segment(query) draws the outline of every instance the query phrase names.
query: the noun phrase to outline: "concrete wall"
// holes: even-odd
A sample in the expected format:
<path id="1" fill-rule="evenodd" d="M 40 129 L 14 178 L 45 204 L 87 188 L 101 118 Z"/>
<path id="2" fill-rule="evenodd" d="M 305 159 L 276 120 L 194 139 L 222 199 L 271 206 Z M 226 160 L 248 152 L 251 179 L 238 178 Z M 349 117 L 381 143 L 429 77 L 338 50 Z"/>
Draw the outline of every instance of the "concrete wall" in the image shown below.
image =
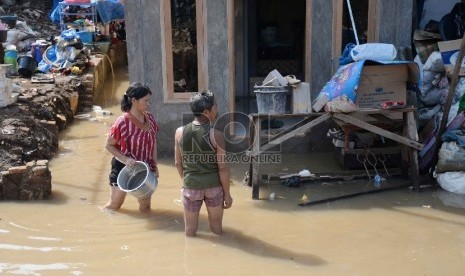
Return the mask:
<path id="1" fill-rule="evenodd" d="M 161 132 L 158 138 L 159 151 L 160 155 L 172 154 L 174 144 L 173 140 L 175 129 L 182 124 L 182 114 L 190 111 L 188 103 L 172 103 L 164 102 L 163 71 L 163 65 L 160 13 L 160 0 L 133 0 L 130 5 L 125 5 L 129 70 L 129 78 L 131 82 L 142 82 L 148 85 L 154 93 L 151 110 L 155 115 L 160 126 Z M 206 0 L 206 7 L 205 11 L 207 19 L 206 34 L 206 61 L 207 87 L 216 93 L 220 113 L 229 112 L 230 93 L 228 84 L 230 75 L 229 66 L 227 32 L 227 0 Z M 313 0 L 312 3 L 311 72 L 312 81 L 311 90 L 314 98 L 325 84 L 332 76 L 334 66 L 332 58 L 333 29 L 332 25 L 333 10 L 332 1 L 326 0 Z M 411 29 L 413 5 L 413 0 L 392 0 L 386 1 L 378 0 L 380 6 L 379 19 L 379 42 L 394 43 L 396 47 L 411 46 Z"/>
<path id="2" fill-rule="evenodd" d="M 172 103 L 164 102 L 164 95 L 166 87 L 163 87 L 163 64 L 161 32 L 160 11 L 160 0 L 136 0 L 125 6 L 125 13 L 127 33 L 127 42 L 129 66 L 129 82 L 141 82 L 146 84 L 151 88 L 153 93 L 151 110 L 155 116 L 160 127 L 160 133 L 158 137 L 159 155 L 171 155 L 174 147 L 174 133 L 177 127 L 182 126 L 182 113 L 190 113 L 189 103 Z M 206 9 L 207 23 L 206 31 L 207 43 L 206 67 L 207 81 L 207 87 L 215 93 L 220 113 L 229 112 L 229 96 L 228 77 L 229 79 L 227 28 L 227 0 L 208 0 Z"/>

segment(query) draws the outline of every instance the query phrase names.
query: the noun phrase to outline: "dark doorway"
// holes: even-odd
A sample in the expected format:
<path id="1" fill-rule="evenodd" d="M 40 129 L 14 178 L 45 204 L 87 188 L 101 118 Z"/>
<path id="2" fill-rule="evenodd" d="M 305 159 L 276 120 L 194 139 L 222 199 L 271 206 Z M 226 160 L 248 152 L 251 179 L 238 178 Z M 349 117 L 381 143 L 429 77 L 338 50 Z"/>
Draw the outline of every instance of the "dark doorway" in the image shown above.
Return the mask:
<path id="1" fill-rule="evenodd" d="M 304 79 L 304 71 L 306 0 L 289 0 L 285 1 L 273 0 L 243 0 L 242 5 L 243 10 L 242 17 L 244 22 L 242 30 L 236 30 L 236 34 L 243 38 L 241 50 L 243 60 L 243 64 L 242 68 L 236 68 L 236 79 L 238 74 L 242 74 L 241 79 L 243 80 L 241 86 L 236 86 L 235 101 L 235 111 L 247 113 L 248 114 L 257 112 L 257 109 L 253 87 L 255 83 L 260 83 L 272 70 L 276 69 L 284 76 L 291 74 L 302 80 Z M 239 35 L 241 31 L 243 35 Z"/>
<path id="2" fill-rule="evenodd" d="M 356 30 L 358 39 L 360 44 L 368 43 L 367 42 L 368 18 L 369 0 L 352 0 L 350 2 Z M 348 43 L 356 44 L 355 35 L 350 14 L 347 3 L 345 0 L 343 5 L 342 36 L 342 45 L 341 54 L 342 51 Z"/>

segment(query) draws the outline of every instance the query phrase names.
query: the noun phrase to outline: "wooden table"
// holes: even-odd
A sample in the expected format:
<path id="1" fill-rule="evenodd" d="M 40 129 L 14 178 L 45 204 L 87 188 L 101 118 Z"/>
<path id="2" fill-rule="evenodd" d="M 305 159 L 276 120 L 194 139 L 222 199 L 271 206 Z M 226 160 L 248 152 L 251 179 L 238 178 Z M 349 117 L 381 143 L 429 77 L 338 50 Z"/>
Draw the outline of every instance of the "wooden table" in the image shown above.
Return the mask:
<path id="1" fill-rule="evenodd" d="M 389 110 L 375 109 L 361 109 L 355 112 L 345 114 L 341 113 L 318 113 L 296 114 L 250 114 L 249 141 L 250 154 L 249 181 L 249 186 L 252 186 L 252 199 L 259 199 L 259 177 L 260 163 L 258 157 L 265 152 L 291 138 L 307 132 L 315 126 L 329 119 L 335 120 L 338 125 L 349 132 L 355 129 L 363 129 L 395 141 L 402 145 L 402 153 L 403 167 L 410 167 L 414 190 L 420 192 L 420 186 L 418 164 L 418 151 L 422 149 L 423 145 L 418 140 L 417 127 L 415 117 L 416 108 L 406 108 L 402 109 Z M 283 131 L 262 142 L 260 136 L 262 128 L 261 124 L 262 120 L 281 119 L 286 118 L 302 118 L 302 120 Z M 397 121 L 389 118 L 396 115 L 402 118 L 400 120 L 403 125 L 403 134 L 399 135 L 384 128 L 379 125 L 388 124 Z M 360 119 L 368 116 L 370 118 L 377 118 L 376 122 L 370 122 L 370 120 Z M 348 146 L 348 132 L 345 137 L 345 145 Z"/>

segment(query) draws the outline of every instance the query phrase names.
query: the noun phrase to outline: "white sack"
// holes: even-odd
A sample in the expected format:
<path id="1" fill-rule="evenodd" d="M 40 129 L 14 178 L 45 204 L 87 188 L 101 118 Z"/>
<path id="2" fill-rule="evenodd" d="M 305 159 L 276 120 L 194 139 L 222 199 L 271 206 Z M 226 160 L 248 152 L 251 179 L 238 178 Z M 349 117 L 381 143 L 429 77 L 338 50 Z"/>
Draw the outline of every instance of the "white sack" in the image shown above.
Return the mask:
<path id="1" fill-rule="evenodd" d="M 396 49 L 393 44 L 379 43 L 366 43 L 368 44 L 363 44 L 355 46 L 350 53 L 351 56 L 354 61 L 364 60 L 385 61 L 391 61 L 395 59 L 397 55 Z"/>

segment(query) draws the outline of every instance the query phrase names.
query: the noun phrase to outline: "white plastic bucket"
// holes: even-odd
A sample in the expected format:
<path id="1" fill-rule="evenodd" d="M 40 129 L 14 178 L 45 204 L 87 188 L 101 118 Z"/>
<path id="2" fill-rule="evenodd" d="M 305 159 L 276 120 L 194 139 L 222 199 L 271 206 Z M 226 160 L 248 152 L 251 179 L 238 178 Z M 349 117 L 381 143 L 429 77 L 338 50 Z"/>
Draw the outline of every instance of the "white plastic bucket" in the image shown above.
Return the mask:
<path id="1" fill-rule="evenodd" d="M 155 174 L 151 171 L 149 167 L 145 162 L 137 161 L 133 168 L 126 166 L 122 169 L 117 178 L 117 185 L 121 190 L 130 194 L 137 198 L 148 198 L 153 194 L 157 187 L 157 178 Z"/>

